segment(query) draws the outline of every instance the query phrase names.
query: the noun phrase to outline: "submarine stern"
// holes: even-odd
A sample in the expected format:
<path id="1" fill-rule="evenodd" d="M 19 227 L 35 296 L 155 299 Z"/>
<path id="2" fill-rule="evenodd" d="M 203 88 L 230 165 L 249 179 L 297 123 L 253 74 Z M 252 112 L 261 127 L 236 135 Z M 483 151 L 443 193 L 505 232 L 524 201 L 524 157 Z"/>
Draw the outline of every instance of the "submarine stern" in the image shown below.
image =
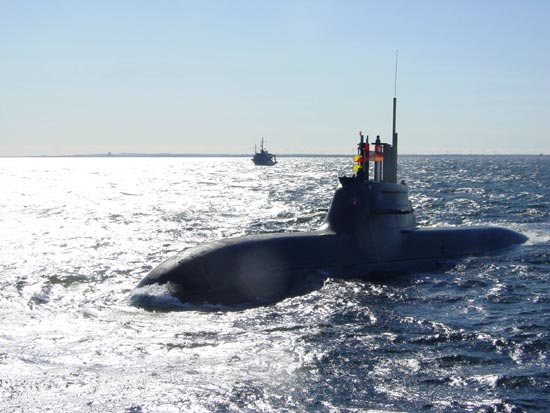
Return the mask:
<path id="1" fill-rule="evenodd" d="M 485 226 L 475 227 L 449 228 L 442 227 L 430 228 L 420 228 L 409 231 L 403 233 L 405 247 L 402 253 L 407 256 L 423 257 L 436 259 L 453 258 L 469 255 L 477 255 L 486 254 L 524 243 L 528 239 L 525 235 L 506 228 Z"/>

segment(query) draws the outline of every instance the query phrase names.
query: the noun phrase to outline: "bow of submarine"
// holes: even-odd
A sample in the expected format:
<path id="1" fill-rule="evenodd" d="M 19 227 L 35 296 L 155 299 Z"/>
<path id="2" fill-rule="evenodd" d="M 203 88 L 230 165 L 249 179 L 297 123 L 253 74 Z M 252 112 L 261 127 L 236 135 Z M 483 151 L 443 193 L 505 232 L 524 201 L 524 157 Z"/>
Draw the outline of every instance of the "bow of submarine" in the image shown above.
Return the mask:
<path id="1" fill-rule="evenodd" d="M 352 267 L 357 260 L 358 251 L 356 246 L 329 230 L 322 230 L 305 233 L 271 234 L 252 235 L 222 240 L 184 250 L 165 261 L 153 270 L 138 284 L 138 288 L 151 284 L 167 284 L 171 294 L 181 298 L 196 296 L 216 297 L 225 300 L 237 300 L 263 298 L 276 298 L 284 295 L 307 275 L 320 269 L 343 271 Z"/>

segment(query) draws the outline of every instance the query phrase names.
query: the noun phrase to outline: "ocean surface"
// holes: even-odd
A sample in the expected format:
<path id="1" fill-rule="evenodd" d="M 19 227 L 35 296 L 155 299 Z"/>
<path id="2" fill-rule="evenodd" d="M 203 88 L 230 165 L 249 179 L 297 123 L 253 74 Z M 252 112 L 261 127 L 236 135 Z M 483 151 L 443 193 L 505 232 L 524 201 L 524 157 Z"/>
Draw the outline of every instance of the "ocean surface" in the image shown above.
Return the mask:
<path id="1" fill-rule="evenodd" d="M 147 304 L 130 299 L 134 286 L 157 264 L 184 248 L 226 237 L 255 233 L 312 230 L 322 225 L 340 175 L 351 170 L 352 158 L 281 158 L 275 168 L 256 167 L 246 158 L 0 158 L 0 412 L 549 412 L 550 404 L 550 158 L 546 156 L 502 156 L 416 157 L 400 158 L 400 179 L 406 179 L 420 226 L 497 225 L 513 229 L 530 237 L 526 244 L 493 254 L 453 261 L 441 271 L 414 273 L 376 282 L 327 278 L 306 294 L 263 305 L 220 306 L 182 304 L 161 290 Z"/>

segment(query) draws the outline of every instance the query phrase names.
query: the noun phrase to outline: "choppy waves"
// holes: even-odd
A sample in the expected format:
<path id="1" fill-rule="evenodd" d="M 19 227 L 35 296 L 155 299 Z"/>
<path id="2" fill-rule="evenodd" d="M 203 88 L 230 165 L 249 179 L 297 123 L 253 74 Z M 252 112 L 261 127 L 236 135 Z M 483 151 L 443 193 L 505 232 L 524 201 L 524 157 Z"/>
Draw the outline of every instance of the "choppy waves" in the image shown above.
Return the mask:
<path id="1" fill-rule="evenodd" d="M 266 305 L 227 306 L 181 303 L 158 288 L 147 311 L 133 306 L 128 297 L 139 280 L 155 265 L 178 250 L 224 237 L 253 233 L 310 230 L 322 224 L 339 176 L 351 166 L 348 159 L 283 158 L 275 168 L 257 168 L 247 159 L 208 158 L 112 159 L 4 159 L 0 168 L 4 194 L 0 202 L 0 410 L 5 411 L 54 411 L 201 412 L 314 411 L 329 412 L 398 411 L 545 412 L 550 402 L 549 336 L 547 321 L 550 313 L 549 204 L 550 160 L 546 157 L 403 157 L 400 174 L 409 183 L 413 205 L 421 225 L 503 225 L 525 233 L 531 239 L 525 245 L 485 257 L 471 257 L 432 273 L 417 273 L 377 283 L 312 278 L 310 292 Z"/>

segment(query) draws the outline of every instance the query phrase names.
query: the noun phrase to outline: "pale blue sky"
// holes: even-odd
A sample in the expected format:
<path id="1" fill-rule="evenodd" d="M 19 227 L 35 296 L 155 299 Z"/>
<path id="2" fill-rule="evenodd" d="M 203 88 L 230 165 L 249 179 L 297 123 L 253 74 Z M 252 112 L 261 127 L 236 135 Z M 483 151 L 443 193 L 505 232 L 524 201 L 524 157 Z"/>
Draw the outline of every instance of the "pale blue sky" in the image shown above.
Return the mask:
<path id="1" fill-rule="evenodd" d="M 26 155 L 113 152 L 248 153 L 263 135 L 273 153 L 353 153 L 358 130 L 390 140 L 395 51 L 399 48 L 398 101 L 398 127 L 401 153 L 550 153 L 550 0 L 500 1 L 297 1 L 129 1 L 50 1 L 0 0 L 0 155 Z"/>

